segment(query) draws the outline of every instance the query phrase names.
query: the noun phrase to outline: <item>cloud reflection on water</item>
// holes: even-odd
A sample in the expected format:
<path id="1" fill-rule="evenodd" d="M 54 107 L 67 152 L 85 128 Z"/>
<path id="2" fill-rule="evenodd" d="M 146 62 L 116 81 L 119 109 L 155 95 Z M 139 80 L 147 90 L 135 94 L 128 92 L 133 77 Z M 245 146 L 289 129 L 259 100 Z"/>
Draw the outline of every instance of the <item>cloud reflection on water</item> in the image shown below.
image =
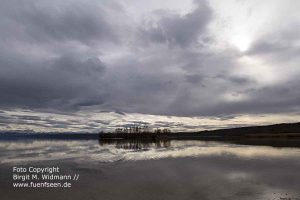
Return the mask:
<path id="1" fill-rule="evenodd" d="M 82 199 L 80 195 L 84 194 L 86 198 L 91 199 L 95 196 L 102 199 L 124 199 L 124 195 L 128 199 L 138 199 L 142 195 L 144 199 L 153 199 L 153 195 L 162 199 L 202 199 L 213 200 L 217 199 L 266 200 L 279 200 L 283 198 L 290 198 L 294 199 L 300 197 L 299 189 L 300 185 L 300 176 L 298 172 L 300 165 L 300 148 L 281 148 L 266 146 L 251 146 L 217 142 L 193 141 L 157 141 L 153 142 L 137 141 L 126 141 L 104 142 L 95 140 L 67 141 L 23 140 L 25 141 L 0 141 L 0 165 L 6 166 L 23 165 L 51 165 L 59 163 L 62 168 L 68 171 L 75 171 L 80 174 L 82 178 L 77 189 L 72 190 L 74 199 Z M 59 196 L 58 193 L 47 193 L 47 198 L 52 199 Z M 36 193 L 28 191 L 25 195 L 32 197 Z M 118 193 L 114 193 L 115 187 L 117 183 Z M 7 174 L 6 180 L 10 180 L 11 176 Z M 13 190 L 10 194 L 16 194 Z"/>
<path id="2" fill-rule="evenodd" d="M 262 158 L 272 159 L 273 158 L 300 158 L 300 148 L 278 148 L 266 146 L 250 146 L 216 142 L 196 141 L 173 141 L 151 142 L 139 142 L 135 141 L 117 142 L 110 142 L 106 143 L 94 141 L 49 141 L 33 140 L 31 141 L 4 141 L 0 142 L 0 150 L 1 164 L 8 163 L 20 163 L 37 161 L 71 159 L 75 161 L 86 161 L 111 162 L 123 160 L 125 161 L 132 160 L 143 160 L 167 158 L 188 157 L 215 156 L 234 156 L 245 159 Z"/>

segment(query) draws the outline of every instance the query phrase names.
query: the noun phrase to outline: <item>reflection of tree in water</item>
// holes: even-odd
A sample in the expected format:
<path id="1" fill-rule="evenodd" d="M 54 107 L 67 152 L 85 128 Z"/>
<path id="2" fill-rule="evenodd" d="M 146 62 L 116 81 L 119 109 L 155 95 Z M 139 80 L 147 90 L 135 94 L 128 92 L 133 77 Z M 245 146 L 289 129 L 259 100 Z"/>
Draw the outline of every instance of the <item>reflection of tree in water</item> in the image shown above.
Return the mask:
<path id="1" fill-rule="evenodd" d="M 171 144 L 170 140 L 165 139 L 159 140 L 155 140 L 137 139 L 123 139 L 115 140 L 111 139 L 113 140 L 99 140 L 99 145 L 101 146 L 109 144 L 114 144 L 116 148 L 126 149 L 137 150 L 146 150 L 152 148 L 150 147 L 161 148 L 166 148 L 170 146 Z"/>

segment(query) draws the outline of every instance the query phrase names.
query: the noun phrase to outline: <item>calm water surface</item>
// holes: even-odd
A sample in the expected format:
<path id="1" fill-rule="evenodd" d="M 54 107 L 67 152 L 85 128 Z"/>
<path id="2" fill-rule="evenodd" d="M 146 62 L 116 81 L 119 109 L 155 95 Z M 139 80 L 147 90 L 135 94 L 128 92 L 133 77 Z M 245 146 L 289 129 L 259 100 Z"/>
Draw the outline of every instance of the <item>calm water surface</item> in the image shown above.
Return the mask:
<path id="1" fill-rule="evenodd" d="M 275 147 L 260 145 L 246 145 L 220 142 L 194 141 L 112 141 L 82 140 L 77 141 L 61 140 L 20 140 L 18 141 L 0 141 L 1 188 L 8 194 L 7 199 L 17 199 L 26 196 L 32 199 L 41 195 L 46 199 L 78 199 L 86 197 L 90 199 L 276 199 L 289 199 L 300 200 L 300 148 L 296 146 Z M 11 167 L 20 165 L 47 166 L 58 165 L 66 171 L 70 170 L 79 173 L 81 177 L 80 181 L 68 191 L 57 190 L 51 192 L 42 190 L 25 192 L 21 189 L 17 192 L 10 184 L 10 173 L 5 174 L 5 170 L 11 171 Z M 62 198 L 62 193 L 68 194 Z"/>

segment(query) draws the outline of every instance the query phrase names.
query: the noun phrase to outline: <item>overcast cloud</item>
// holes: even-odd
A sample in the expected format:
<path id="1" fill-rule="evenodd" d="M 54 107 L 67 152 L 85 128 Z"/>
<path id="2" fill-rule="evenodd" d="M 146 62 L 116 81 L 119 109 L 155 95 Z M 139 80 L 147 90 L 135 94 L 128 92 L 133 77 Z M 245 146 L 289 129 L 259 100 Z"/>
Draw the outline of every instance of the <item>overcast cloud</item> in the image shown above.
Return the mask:
<path id="1" fill-rule="evenodd" d="M 269 116 L 281 116 L 288 121 L 295 121 L 299 120 L 300 84 L 300 37 L 300 4 L 298 0 L 279 1 L 248 1 L 230 0 L 221 2 L 216 0 L 175 1 L 146 1 L 142 3 L 135 0 L 117 1 L 109 0 L 93 1 L 69 0 L 65 1 L 13 0 L 1 0 L 0 5 L 0 78 L 0 125 L 2 130 L 13 130 L 21 124 L 22 129 L 58 128 L 76 130 L 108 129 L 138 121 L 165 127 L 188 129 L 214 128 L 214 124 L 204 124 L 204 119 L 219 119 L 215 124 L 216 128 L 236 124 L 222 119 L 244 119 L 239 125 L 278 122 Z M 265 121 L 255 120 L 255 116 L 268 116 Z M 89 125 L 82 122 L 82 115 L 90 121 Z M 58 114 L 60 121 L 55 120 L 54 114 Z M 103 121 L 94 121 L 96 115 Z M 68 116 L 77 118 L 71 121 Z M 248 121 L 244 117 L 251 115 Z M 286 116 L 295 116 L 293 120 Z M 132 119 L 132 115 L 140 117 Z M 163 117 L 164 125 L 160 123 Z"/>

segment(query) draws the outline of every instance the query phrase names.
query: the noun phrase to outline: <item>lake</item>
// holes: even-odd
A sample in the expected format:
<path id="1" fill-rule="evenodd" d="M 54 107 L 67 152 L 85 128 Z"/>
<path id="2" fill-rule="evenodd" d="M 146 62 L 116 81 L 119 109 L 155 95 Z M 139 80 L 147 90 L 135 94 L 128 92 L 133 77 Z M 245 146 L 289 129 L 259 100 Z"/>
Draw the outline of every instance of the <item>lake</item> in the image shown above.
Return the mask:
<path id="1" fill-rule="evenodd" d="M 277 140 L 234 142 L 222 142 L 191 140 L 181 141 L 172 140 L 152 141 L 130 140 L 105 141 L 91 140 L 44 140 L 26 139 L 22 140 L 0 140 L 0 187 L 1 199 L 114 199 L 153 199 L 157 200 L 162 199 L 199 199 L 203 200 L 234 199 L 276 200 L 285 199 L 300 200 L 300 143 L 296 141 Z M 29 169 L 47 169 L 55 166 L 60 169 L 59 175 L 72 175 L 72 180 L 49 180 L 45 182 L 70 182 L 71 186 L 67 188 L 53 187 L 46 187 L 36 188 L 34 184 L 45 181 L 40 179 L 33 181 L 32 187 L 16 187 L 12 185 L 17 182 L 25 183 L 31 181 L 27 180 L 16 179 L 17 175 L 27 175 Z M 14 172 L 13 167 L 27 169 L 27 173 Z"/>

